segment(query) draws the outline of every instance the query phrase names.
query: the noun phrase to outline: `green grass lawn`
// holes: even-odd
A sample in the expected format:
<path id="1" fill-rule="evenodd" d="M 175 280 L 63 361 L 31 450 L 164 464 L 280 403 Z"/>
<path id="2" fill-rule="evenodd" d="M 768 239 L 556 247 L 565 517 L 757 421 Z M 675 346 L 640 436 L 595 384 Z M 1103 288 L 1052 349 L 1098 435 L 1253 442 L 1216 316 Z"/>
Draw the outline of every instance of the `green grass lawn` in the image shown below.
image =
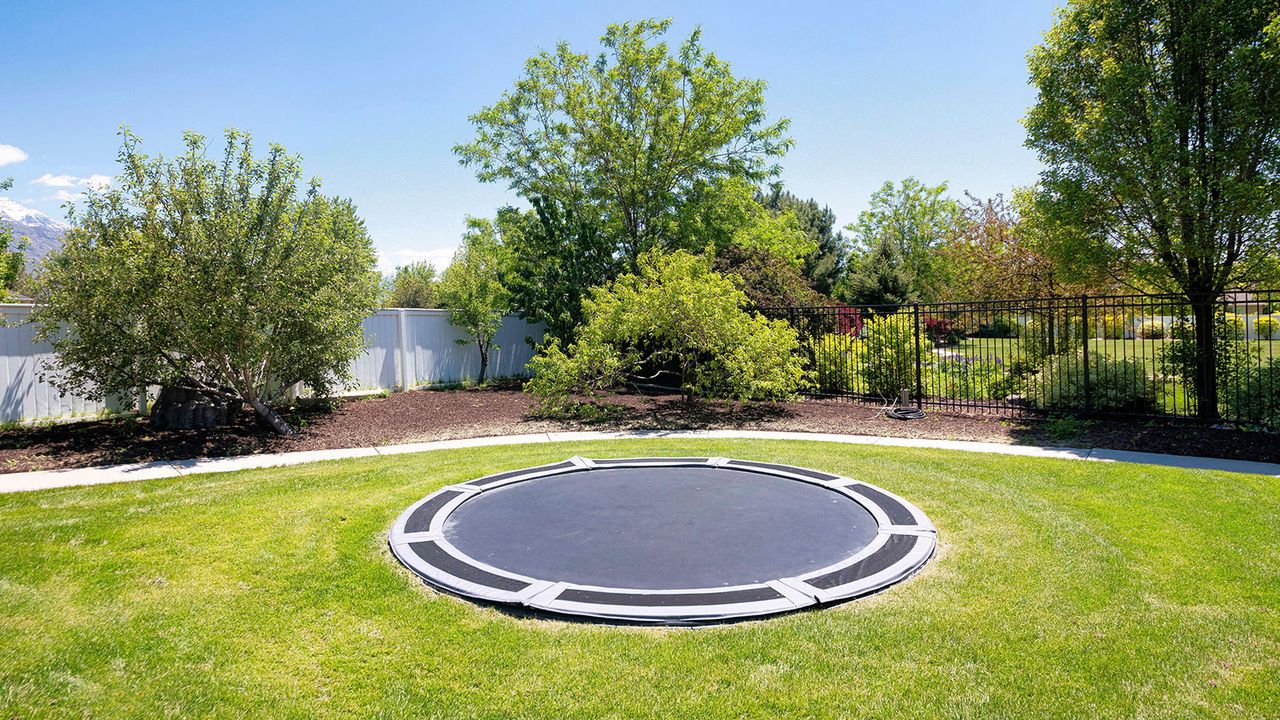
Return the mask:
<path id="1" fill-rule="evenodd" d="M 0 497 L 0 717 L 732 717 L 1275 717 L 1280 702 L 1280 479 L 1136 466 L 798 442 L 652 440 L 470 449 Z M 388 528 L 400 510 L 437 487 L 487 473 L 573 456 L 722 455 L 799 464 L 861 478 L 901 493 L 921 506 L 939 527 L 941 550 L 922 573 L 882 594 L 827 609 L 707 629 L 618 628 L 514 617 L 430 590 L 394 562 L 384 544 Z"/>

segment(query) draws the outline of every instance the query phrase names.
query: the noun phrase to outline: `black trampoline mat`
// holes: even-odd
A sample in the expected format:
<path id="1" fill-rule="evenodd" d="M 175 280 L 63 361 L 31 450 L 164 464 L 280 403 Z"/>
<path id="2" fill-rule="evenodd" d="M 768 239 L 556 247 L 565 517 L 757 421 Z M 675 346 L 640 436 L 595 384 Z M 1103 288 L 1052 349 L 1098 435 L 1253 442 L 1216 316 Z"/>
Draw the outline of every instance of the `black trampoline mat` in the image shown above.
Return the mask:
<path id="1" fill-rule="evenodd" d="M 904 498 L 870 484 L 819 470 L 733 458 L 624 458 L 595 460 L 576 456 L 562 462 L 497 473 L 440 488 L 402 511 L 387 537 L 394 556 L 430 584 L 468 598 L 554 614 L 628 623 L 697 624 L 763 616 L 844 601 L 882 590 L 911 576 L 927 562 L 936 548 L 936 530 L 923 512 Z"/>
<path id="2" fill-rule="evenodd" d="M 467 556 L 501 570 L 550 581 L 602 587 L 646 589 L 686 589 L 746 585 L 800 575 L 832 565 L 859 552 L 877 537 L 878 524 L 870 512 L 848 496 L 816 484 L 742 470 L 712 467 L 602 467 L 592 471 L 543 477 L 490 490 L 459 505 L 447 518 L 442 529 L 446 540 Z"/>

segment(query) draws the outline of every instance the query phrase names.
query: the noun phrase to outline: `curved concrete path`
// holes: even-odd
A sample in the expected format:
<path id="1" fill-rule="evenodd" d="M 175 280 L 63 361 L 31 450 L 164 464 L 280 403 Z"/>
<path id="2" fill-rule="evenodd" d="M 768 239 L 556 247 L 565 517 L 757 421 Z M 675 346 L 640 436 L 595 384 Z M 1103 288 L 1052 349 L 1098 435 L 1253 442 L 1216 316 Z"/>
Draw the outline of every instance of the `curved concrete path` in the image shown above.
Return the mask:
<path id="1" fill-rule="evenodd" d="M 131 481 L 302 464 L 320 461 L 486 446 L 621 439 L 748 439 L 793 440 L 936 449 L 1073 460 L 1135 463 L 1184 468 L 1267 475 L 1280 477 L 1280 464 L 1115 450 L 1017 445 L 983 442 L 777 431 L 708 430 L 700 431 L 567 432 L 485 437 L 384 446 L 310 451 L 102 466 L 86 468 L 27 472 L 0 475 L 0 494 L 63 487 Z"/>

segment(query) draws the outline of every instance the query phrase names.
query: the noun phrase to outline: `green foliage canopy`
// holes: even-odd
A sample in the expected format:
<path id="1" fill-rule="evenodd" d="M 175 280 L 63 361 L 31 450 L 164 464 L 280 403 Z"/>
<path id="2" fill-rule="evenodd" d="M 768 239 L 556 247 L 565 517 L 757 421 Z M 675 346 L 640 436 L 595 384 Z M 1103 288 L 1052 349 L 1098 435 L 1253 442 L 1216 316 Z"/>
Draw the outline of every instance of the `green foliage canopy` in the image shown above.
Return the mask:
<path id="1" fill-rule="evenodd" d="M 846 227 L 853 233 L 855 259 L 851 263 L 851 271 L 880 245 L 891 244 L 902 262 L 913 295 L 923 302 L 933 301 L 940 297 L 947 283 L 947 267 L 938 250 L 957 234 L 964 221 L 962 205 L 947 195 L 947 182 L 932 187 L 910 176 L 900 183 L 887 182 L 871 197 L 868 209 L 861 213 L 857 222 Z"/>
<path id="2" fill-rule="evenodd" d="M 613 243 L 592 221 L 582 218 L 571 206 L 552 199 L 533 197 L 533 213 L 520 213 L 512 207 L 499 210 L 498 223 L 509 260 L 503 280 L 511 295 L 511 306 L 527 320 L 544 323 L 547 335 L 568 342 L 583 319 L 582 300 L 591 287 L 604 284 L 615 277 L 620 263 L 613 253 Z"/>
<path id="3" fill-rule="evenodd" d="M 1039 95 L 1024 120 L 1030 145 L 1044 162 L 1039 200 L 1055 227 L 1059 255 L 1085 257 L 1120 274 L 1134 275 L 1155 286 L 1193 296 L 1216 295 L 1235 284 L 1251 282 L 1280 248 L 1280 7 L 1251 0 L 1155 0 L 1139 3 L 1111 0 L 1075 0 L 1060 11 L 1058 20 L 1029 58 L 1031 80 Z"/>
<path id="4" fill-rule="evenodd" d="M 467 218 L 468 228 L 452 262 L 444 272 L 439 284 L 438 295 L 442 303 L 450 312 L 450 322 L 461 328 L 470 336 L 470 340 L 459 340 L 459 344 L 475 341 L 480 354 L 479 383 L 485 382 L 494 337 L 501 326 L 503 317 L 509 307 L 509 294 L 502 282 L 505 259 L 504 251 L 493 223 L 485 219 Z"/>
<path id="5" fill-rule="evenodd" d="M 666 244 L 675 208 L 698 183 L 731 176 L 758 181 L 778 172 L 772 161 L 791 147 L 787 120 L 768 122 L 764 100 L 765 82 L 734 77 L 728 65 L 703 47 L 697 29 L 674 52 L 662 38 L 672 26 L 668 18 L 610 25 L 601 39 L 603 50 L 596 58 L 573 51 L 565 41 L 526 60 L 524 76 L 494 104 L 470 116 L 477 133 L 471 142 L 453 148 L 463 165 L 474 168 L 481 182 L 502 181 L 525 198 L 541 197 L 567 203 L 615 242 L 621 256 L 633 263 L 642 250 Z"/>
<path id="6" fill-rule="evenodd" d="M 0 229 L 0 301 L 10 301 L 13 297 L 13 288 L 24 267 L 24 255 L 22 251 L 22 240 L 15 244 L 11 228 L 4 224 Z M 0 179 L 0 190 L 7 190 L 12 187 L 12 178 Z"/>
<path id="7" fill-rule="evenodd" d="M 186 133 L 184 153 L 172 160 L 144 155 L 134 134 L 122 129 L 121 168 L 112 187 L 92 191 L 71 214 L 72 226 L 61 249 L 46 261 L 39 284 L 38 337 L 50 341 L 61 362 L 51 378 L 60 389 L 93 398 L 129 396 L 150 385 L 177 387 L 248 403 L 282 435 L 292 431 L 268 405 L 299 381 L 323 397 L 349 378 L 349 364 L 363 346 L 362 320 L 375 309 L 379 284 L 374 252 L 364 225 L 351 201 L 321 195 L 315 180 L 299 195 L 300 159 L 274 144 L 264 159 L 255 158 L 249 134 L 229 129 L 222 159 L 208 158 L 203 136 Z"/>
<path id="8" fill-rule="evenodd" d="M 780 183 L 774 183 L 762 197 L 762 205 L 775 214 L 793 212 L 802 230 L 817 247 L 804 261 L 803 272 L 811 287 L 817 292 L 828 296 L 832 294 L 848 260 L 848 241 L 843 234 L 835 229 L 836 216 L 829 206 L 820 206 L 815 199 L 803 200 L 789 192 L 785 191 Z"/>
<path id="9" fill-rule="evenodd" d="M 430 262 L 418 261 L 398 267 L 390 281 L 390 286 L 384 303 L 387 307 L 406 308 L 434 308 L 437 304 L 436 293 L 437 273 L 436 268 Z"/>

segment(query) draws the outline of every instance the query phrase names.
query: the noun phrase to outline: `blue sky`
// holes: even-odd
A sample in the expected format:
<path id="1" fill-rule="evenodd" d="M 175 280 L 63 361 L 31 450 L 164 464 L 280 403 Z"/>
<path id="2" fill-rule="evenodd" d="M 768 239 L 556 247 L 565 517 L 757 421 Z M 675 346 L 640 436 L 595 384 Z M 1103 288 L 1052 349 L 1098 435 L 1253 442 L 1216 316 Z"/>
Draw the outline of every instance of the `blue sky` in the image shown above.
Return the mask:
<path id="1" fill-rule="evenodd" d="M 0 174 L 16 179 L 9 198 L 59 217 L 60 198 L 75 194 L 95 176 L 113 175 L 119 123 L 131 125 L 149 151 L 172 154 L 186 128 L 217 136 L 227 125 L 251 130 L 260 143 L 277 141 L 303 156 L 305 172 L 322 177 L 326 191 L 355 199 L 387 268 L 419 257 L 447 263 L 468 215 L 487 215 L 515 198 L 501 186 L 482 184 L 452 156 L 451 146 L 471 138 L 467 115 L 496 99 L 518 77 L 524 58 L 565 38 L 578 50 L 592 49 L 607 23 L 643 17 L 674 17 L 676 41 L 699 24 L 706 46 L 731 63 L 736 74 L 767 79 L 770 114 L 791 117 L 795 149 L 784 158 L 782 179 L 792 191 L 832 206 L 842 224 L 855 220 L 871 193 L 886 180 L 912 176 L 986 196 L 1034 181 L 1038 168 L 1018 121 L 1035 96 L 1026 83 L 1025 55 L 1052 23 L 1054 1 L 931 0 L 824 3 L 730 2 L 385 3 L 373 2 L 59 2 L 0 0 L 6 44 L 0 81 L 0 143 L 22 151 L 0 150 Z"/>

